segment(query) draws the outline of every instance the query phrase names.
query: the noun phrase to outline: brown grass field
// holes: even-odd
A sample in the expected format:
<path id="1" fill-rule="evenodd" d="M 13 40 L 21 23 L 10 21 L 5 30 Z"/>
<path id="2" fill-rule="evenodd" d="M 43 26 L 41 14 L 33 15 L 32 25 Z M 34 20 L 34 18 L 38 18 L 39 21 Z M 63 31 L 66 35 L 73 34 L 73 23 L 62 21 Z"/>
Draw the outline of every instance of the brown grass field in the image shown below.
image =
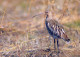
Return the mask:
<path id="1" fill-rule="evenodd" d="M 63 13 L 65 13 L 65 16 L 59 20 L 59 24 L 60 22 L 63 26 L 67 34 L 71 40 L 72 41 L 68 44 L 64 41 L 61 39 L 59 41 L 59 45 L 60 45 L 59 49 L 60 49 L 59 57 L 76 57 L 80 57 L 80 1 L 78 0 L 49 0 L 50 1 L 44 0 L 0 0 L 0 57 L 54 57 L 58 57 L 57 53 L 53 51 L 55 50 L 54 49 L 53 38 L 51 38 L 51 49 L 48 53 L 46 50 L 48 48 L 49 48 L 50 41 L 49 40 L 49 35 L 45 27 L 45 16 L 44 14 L 40 14 L 40 13 L 44 13 L 47 8 L 48 4 L 47 5 L 48 1 L 50 6 L 54 6 L 54 8 L 52 8 L 51 12 L 53 13 L 55 18 L 59 18 L 62 14 Z M 35 16 L 34 18 L 32 17 Z M 50 55 L 51 53 L 51 56 Z"/>

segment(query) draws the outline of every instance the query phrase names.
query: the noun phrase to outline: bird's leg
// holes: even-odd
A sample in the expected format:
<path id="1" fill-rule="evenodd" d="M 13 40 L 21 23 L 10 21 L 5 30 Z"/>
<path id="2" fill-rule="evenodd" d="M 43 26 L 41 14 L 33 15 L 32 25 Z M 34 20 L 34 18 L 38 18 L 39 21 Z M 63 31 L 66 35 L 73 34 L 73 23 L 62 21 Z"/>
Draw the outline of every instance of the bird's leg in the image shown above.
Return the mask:
<path id="1" fill-rule="evenodd" d="M 59 49 L 59 42 L 57 38 L 57 52 L 59 53 L 60 52 Z"/>
<path id="2" fill-rule="evenodd" d="M 50 40 L 49 49 L 51 46 L 51 39 L 49 34 L 49 42 Z"/>
<path id="3" fill-rule="evenodd" d="M 54 51 L 56 49 L 55 42 L 55 38 L 54 41 Z"/>
<path id="4" fill-rule="evenodd" d="M 59 42 L 57 38 L 57 56 L 59 57 L 59 52 L 60 54 L 59 47 Z"/>

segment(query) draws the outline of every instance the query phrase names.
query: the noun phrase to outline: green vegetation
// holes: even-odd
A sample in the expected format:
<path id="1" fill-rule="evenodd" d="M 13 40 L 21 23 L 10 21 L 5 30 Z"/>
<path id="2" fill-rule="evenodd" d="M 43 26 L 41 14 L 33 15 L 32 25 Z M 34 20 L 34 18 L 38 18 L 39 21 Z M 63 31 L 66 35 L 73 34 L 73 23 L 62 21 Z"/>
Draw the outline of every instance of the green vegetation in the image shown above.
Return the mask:
<path id="1" fill-rule="evenodd" d="M 73 22 L 65 24 L 64 23 L 65 26 L 75 28 L 79 28 L 80 26 L 80 20 L 78 20 Z"/>

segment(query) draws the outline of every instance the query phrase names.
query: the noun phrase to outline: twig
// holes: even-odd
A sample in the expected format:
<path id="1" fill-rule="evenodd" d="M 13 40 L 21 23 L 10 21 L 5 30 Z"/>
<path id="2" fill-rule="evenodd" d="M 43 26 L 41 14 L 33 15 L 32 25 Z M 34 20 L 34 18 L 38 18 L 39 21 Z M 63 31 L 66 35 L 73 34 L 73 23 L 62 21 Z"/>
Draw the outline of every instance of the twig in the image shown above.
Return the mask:
<path id="1" fill-rule="evenodd" d="M 1 21 L 1 25 L 2 27 L 4 17 L 5 13 L 5 8 L 3 14 Z"/>

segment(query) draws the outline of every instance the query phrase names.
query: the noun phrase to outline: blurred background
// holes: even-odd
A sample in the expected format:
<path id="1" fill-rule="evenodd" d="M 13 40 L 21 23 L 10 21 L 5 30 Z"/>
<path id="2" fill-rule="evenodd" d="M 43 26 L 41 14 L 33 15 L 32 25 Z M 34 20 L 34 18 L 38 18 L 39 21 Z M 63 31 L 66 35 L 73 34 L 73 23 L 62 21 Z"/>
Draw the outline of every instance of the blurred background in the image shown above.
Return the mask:
<path id="1" fill-rule="evenodd" d="M 53 8 L 49 11 L 51 11 L 55 19 L 58 20 L 60 24 L 62 24 L 67 34 L 71 40 L 71 43 L 70 44 L 66 44 L 63 40 L 60 39 L 59 41 L 60 49 L 62 52 L 60 55 L 60 57 L 80 57 L 80 0 L 0 0 L 0 57 L 29 57 L 33 56 L 36 57 L 40 57 L 49 56 L 50 52 L 46 52 L 42 50 L 44 50 L 48 48 L 49 48 L 49 46 L 50 42 L 48 38 L 49 38 L 49 35 L 45 27 L 45 15 L 41 13 L 44 13 L 48 6 Z M 53 40 L 51 37 L 51 49 L 53 49 Z M 62 18 L 60 20 L 58 19 L 62 16 Z M 54 53 L 53 55 L 56 57 L 56 56 Z M 63 17 L 62 15 L 63 13 L 64 15 Z M 35 16 L 34 18 L 32 17 Z"/>

